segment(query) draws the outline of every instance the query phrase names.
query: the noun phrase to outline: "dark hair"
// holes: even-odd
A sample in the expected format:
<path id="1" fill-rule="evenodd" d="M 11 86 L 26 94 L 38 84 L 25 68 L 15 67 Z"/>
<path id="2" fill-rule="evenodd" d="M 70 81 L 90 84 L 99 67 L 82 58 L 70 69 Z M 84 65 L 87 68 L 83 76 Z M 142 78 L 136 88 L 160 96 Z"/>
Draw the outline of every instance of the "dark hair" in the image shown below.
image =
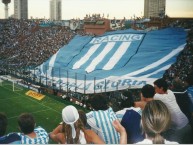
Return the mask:
<path id="1" fill-rule="evenodd" d="M 134 99 L 131 92 L 129 91 L 124 91 L 122 94 L 126 97 L 128 98 L 126 100 L 122 100 L 121 105 L 120 105 L 122 109 L 125 108 L 134 106 Z"/>
<path id="2" fill-rule="evenodd" d="M 168 85 L 166 81 L 162 78 L 158 79 L 154 82 L 154 86 L 155 85 L 159 88 L 163 88 L 163 91 L 166 92 L 168 88 Z"/>
<path id="3" fill-rule="evenodd" d="M 87 120 L 86 113 L 84 111 L 80 110 L 78 110 L 80 120 L 81 120 L 84 126 L 86 126 L 87 122 Z"/>
<path id="4" fill-rule="evenodd" d="M 19 116 L 18 120 L 18 124 L 21 130 L 24 134 L 28 134 L 33 132 L 35 127 L 35 122 L 34 118 L 31 114 L 27 113 L 23 113 Z"/>
<path id="5" fill-rule="evenodd" d="M 97 111 L 100 110 L 107 110 L 108 108 L 108 102 L 106 96 L 99 94 L 95 94 L 91 100 L 90 105 L 91 103 L 92 108 Z"/>
<path id="6" fill-rule="evenodd" d="M 5 135 L 7 127 L 8 122 L 7 118 L 5 114 L 0 112 L 0 137 Z"/>
<path id="7" fill-rule="evenodd" d="M 155 90 L 153 86 L 149 84 L 147 84 L 142 87 L 141 92 L 144 98 L 153 98 L 155 94 Z"/>
<path id="8" fill-rule="evenodd" d="M 171 116 L 169 111 L 167 107 L 162 101 L 158 100 L 152 100 L 147 103 L 142 113 L 142 127 L 147 136 L 152 139 L 153 144 L 164 144 L 164 139 L 161 134 L 166 130 L 167 130 L 170 124 L 171 120 Z"/>

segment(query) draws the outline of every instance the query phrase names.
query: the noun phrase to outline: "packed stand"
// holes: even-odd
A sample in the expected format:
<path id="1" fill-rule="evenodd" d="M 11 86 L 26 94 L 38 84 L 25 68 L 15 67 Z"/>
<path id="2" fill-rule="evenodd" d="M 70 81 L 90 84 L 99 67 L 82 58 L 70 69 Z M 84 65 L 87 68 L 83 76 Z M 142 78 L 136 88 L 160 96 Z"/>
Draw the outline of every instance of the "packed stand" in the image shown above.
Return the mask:
<path id="1" fill-rule="evenodd" d="M 182 51 L 177 58 L 176 62 L 167 70 L 166 71 L 163 76 L 166 79 L 170 86 L 171 88 L 172 82 L 175 78 L 177 78 L 185 82 L 186 79 L 188 75 L 192 72 L 193 72 L 193 25 L 192 27 L 188 32 L 187 39 L 187 43 L 185 47 Z"/>
<path id="2" fill-rule="evenodd" d="M 56 53 L 59 49 L 65 45 L 77 34 L 86 35 L 80 30 L 76 32 L 71 30 L 67 27 L 55 25 L 56 26 L 46 27 L 40 27 L 38 23 L 38 21 L 30 20 L 23 20 L 7 19 L 9 20 L 4 20 L 0 21 L 0 29 L 3 31 L 0 31 L 1 42 L 0 43 L 0 65 L 3 67 L 14 68 L 18 68 L 30 66 L 36 66 L 41 64 L 45 61 L 51 56 Z"/>

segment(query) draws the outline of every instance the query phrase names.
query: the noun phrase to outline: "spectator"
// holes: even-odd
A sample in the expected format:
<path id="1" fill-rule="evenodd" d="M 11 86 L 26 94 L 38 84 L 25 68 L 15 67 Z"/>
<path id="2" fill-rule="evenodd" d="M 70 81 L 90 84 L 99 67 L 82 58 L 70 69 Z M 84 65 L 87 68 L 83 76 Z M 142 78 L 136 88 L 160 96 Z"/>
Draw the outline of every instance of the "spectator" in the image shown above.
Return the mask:
<path id="1" fill-rule="evenodd" d="M 21 143 L 21 139 L 19 135 L 16 133 L 10 133 L 6 135 L 5 135 L 8 123 L 8 122 L 7 118 L 5 114 L 0 112 L 0 144 L 19 144 Z"/>
<path id="2" fill-rule="evenodd" d="M 139 101 L 135 102 L 135 107 L 139 107 L 143 110 L 147 102 L 151 101 L 151 99 L 152 101 L 155 94 L 155 90 L 153 86 L 149 84 L 146 84 L 146 85 L 142 87 L 141 92 L 141 101 Z"/>
<path id="3" fill-rule="evenodd" d="M 162 101 L 158 100 L 154 100 L 147 102 L 147 103 L 142 113 L 142 127 L 146 135 L 146 137 L 143 141 L 136 143 L 139 144 L 177 144 L 177 142 L 172 142 L 165 140 L 163 136 L 162 135 L 163 132 L 167 130 L 170 124 L 171 120 L 171 116 L 169 111 L 167 107 Z"/>
<path id="4" fill-rule="evenodd" d="M 191 115 L 191 100 L 188 95 L 188 91 L 185 89 L 187 88 L 183 86 L 185 86 L 183 82 L 179 79 L 177 78 L 173 80 L 172 83 L 172 90 L 176 98 L 176 100 L 182 112 L 185 114 L 188 119 L 191 126 L 193 126 L 193 122 L 191 121 L 193 121 Z"/>
<path id="5" fill-rule="evenodd" d="M 31 114 L 27 113 L 23 113 L 19 116 L 18 121 L 19 129 L 20 129 L 22 133 L 18 133 L 21 137 L 21 143 L 24 144 L 48 144 L 49 140 L 49 137 L 46 131 L 41 127 L 40 126 L 35 128 L 36 123 L 35 122 L 34 118 Z"/>
<path id="6" fill-rule="evenodd" d="M 86 114 L 87 118 L 87 121 L 91 128 L 91 129 L 95 131 L 103 141 L 107 144 L 118 144 L 120 140 L 120 135 L 115 129 L 112 124 L 113 121 L 117 119 L 116 115 L 112 108 L 108 106 L 107 98 L 106 97 L 99 94 L 95 94 L 91 100 L 91 105 L 94 110 L 95 111 L 90 111 L 90 112 Z"/>
<path id="7" fill-rule="evenodd" d="M 121 137 L 120 138 L 120 142 L 118 143 L 122 144 L 126 144 L 127 142 L 127 134 L 124 127 L 122 126 L 118 120 L 114 120 L 112 123 L 113 127 L 115 128 L 117 132 L 119 132 Z M 89 142 L 97 144 L 98 142 L 98 144 L 103 142 L 104 143 L 100 138 L 101 141 L 99 142 L 97 141 L 96 143 L 96 140 L 100 140 L 96 138 L 99 138 L 96 133 L 92 130 L 88 129 L 87 129 L 85 130 L 88 137 L 88 141 L 90 138 L 90 141 Z M 87 120 L 85 112 L 81 111 L 79 111 L 80 117 L 80 118 L 82 121 L 85 127 L 87 124 Z"/>
<path id="8" fill-rule="evenodd" d="M 176 99 L 172 91 L 168 89 L 168 85 L 166 81 L 162 78 L 157 80 L 154 83 L 155 91 L 156 93 L 154 97 L 155 100 L 161 100 L 168 108 L 171 114 L 171 124 L 170 128 L 165 135 L 166 138 L 171 141 L 176 141 L 179 143 L 189 143 L 189 142 L 191 139 L 191 127 L 187 118 L 183 112 L 180 109 L 176 101 Z"/>
<path id="9" fill-rule="evenodd" d="M 86 124 L 87 124 L 86 115 L 83 111 L 78 111 L 74 106 L 70 105 L 66 107 L 65 107 L 62 112 L 62 116 L 63 120 L 62 124 L 58 125 L 50 134 L 50 138 L 56 142 L 58 143 L 65 144 L 65 143 L 70 144 L 86 144 L 90 143 L 99 144 L 104 144 L 104 143 L 94 131 L 85 128 Z"/>
<path id="10" fill-rule="evenodd" d="M 127 142 L 128 144 L 132 144 L 143 140 L 144 138 L 144 136 L 141 130 L 140 124 L 141 120 L 141 114 L 142 110 L 138 107 L 139 108 L 134 108 L 134 100 L 130 92 L 126 91 L 124 91 L 123 94 L 127 99 L 122 101 L 121 104 L 122 110 L 116 112 L 117 118 L 121 121 L 121 125 L 125 128 L 127 135 Z"/>

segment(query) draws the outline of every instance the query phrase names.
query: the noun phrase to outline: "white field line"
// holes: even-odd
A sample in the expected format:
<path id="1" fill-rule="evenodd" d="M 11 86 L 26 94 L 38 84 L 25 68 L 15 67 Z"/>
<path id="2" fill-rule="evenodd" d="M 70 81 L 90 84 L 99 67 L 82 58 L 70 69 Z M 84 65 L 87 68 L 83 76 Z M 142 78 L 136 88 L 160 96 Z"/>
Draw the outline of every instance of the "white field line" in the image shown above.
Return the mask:
<path id="1" fill-rule="evenodd" d="M 29 97 L 24 97 L 27 99 L 31 100 L 31 101 L 36 103 L 49 109 L 50 110 L 51 110 L 59 114 L 61 114 L 61 112 L 59 112 L 56 110 L 52 108 L 38 102 Z M 22 95 L 16 92 L 14 92 L 14 93 L 19 95 L 24 98 Z M 10 90 L 4 87 L 2 88 L 4 88 L 8 90 Z M 15 98 L 15 97 L 14 96 L 14 98 Z M 8 97 L 8 99 L 9 99 L 9 98 Z M 11 99 L 11 98 L 10 97 L 10 99 Z M 33 113 L 33 112 L 32 111 L 32 113 Z"/>

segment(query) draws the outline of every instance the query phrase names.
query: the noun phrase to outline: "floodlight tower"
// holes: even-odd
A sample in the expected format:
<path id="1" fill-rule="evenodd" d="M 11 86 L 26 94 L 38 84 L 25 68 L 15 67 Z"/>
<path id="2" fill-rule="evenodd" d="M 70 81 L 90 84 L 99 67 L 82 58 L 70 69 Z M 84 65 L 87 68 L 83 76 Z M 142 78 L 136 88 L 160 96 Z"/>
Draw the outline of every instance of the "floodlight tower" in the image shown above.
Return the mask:
<path id="1" fill-rule="evenodd" d="M 5 19 L 9 18 L 8 17 L 8 4 L 12 1 L 10 0 L 2 0 L 2 3 L 6 4 L 5 5 Z"/>

